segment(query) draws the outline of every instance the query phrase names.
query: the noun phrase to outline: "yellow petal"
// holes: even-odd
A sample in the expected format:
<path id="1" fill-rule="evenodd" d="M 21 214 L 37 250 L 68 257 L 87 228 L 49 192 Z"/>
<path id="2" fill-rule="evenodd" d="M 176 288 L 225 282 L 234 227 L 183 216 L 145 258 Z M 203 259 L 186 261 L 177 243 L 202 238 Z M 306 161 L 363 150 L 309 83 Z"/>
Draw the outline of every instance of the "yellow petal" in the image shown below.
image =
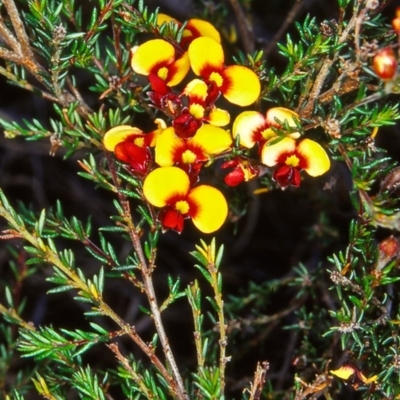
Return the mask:
<path id="1" fill-rule="evenodd" d="M 378 375 L 371 376 L 370 378 L 366 378 L 362 373 L 361 375 L 363 379 L 362 379 L 365 384 L 369 384 L 377 381 L 378 377 Z"/>
<path id="2" fill-rule="evenodd" d="M 209 123 L 215 126 L 220 126 L 218 127 L 226 126 L 230 121 L 230 115 L 228 111 L 221 109 L 217 108 L 213 108 L 210 112 L 208 119 L 207 119 Z"/>
<path id="3" fill-rule="evenodd" d="M 276 165 L 280 156 L 285 153 L 293 153 L 296 149 L 296 141 L 290 137 L 286 137 L 278 142 L 273 144 L 268 144 L 277 139 L 273 139 L 266 143 L 264 145 L 262 149 L 261 158 L 262 163 L 266 165 L 271 167 Z"/>
<path id="4" fill-rule="evenodd" d="M 217 42 L 219 43 L 221 42 L 221 38 L 219 33 L 215 27 L 210 23 L 206 21 L 199 19 L 190 19 L 187 24 L 186 28 L 193 33 L 197 33 L 197 36 L 208 37 L 213 39 Z"/>
<path id="5" fill-rule="evenodd" d="M 127 125 L 121 125 L 115 127 L 111 129 L 106 132 L 103 138 L 103 143 L 106 150 L 110 151 L 114 151 L 115 146 L 120 143 L 127 139 L 129 136 L 137 134 L 143 134 L 143 132 L 138 128 Z"/>
<path id="6" fill-rule="evenodd" d="M 247 106 L 255 102 L 259 98 L 261 89 L 259 78 L 253 71 L 246 67 L 237 65 L 233 65 L 226 68 L 223 72 L 224 79 L 223 94 L 228 101 L 239 106 Z M 225 80 L 228 82 L 225 88 Z"/>
<path id="7" fill-rule="evenodd" d="M 307 161 L 307 167 L 303 169 L 311 176 L 315 177 L 323 174 L 329 170 L 330 166 L 330 160 L 327 154 L 321 145 L 314 141 L 309 139 L 303 139 L 299 144 L 297 148 L 298 153 L 302 155 Z"/>
<path id="8" fill-rule="evenodd" d="M 164 23 L 167 23 L 171 22 L 178 23 L 178 21 L 170 16 L 166 14 L 160 13 L 159 13 L 157 17 L 157 25 L 160 26 Z"/>
<path id="9" fill-rule="evenodd" d="M 270 125 L 278 128 L 283 126 L 276 121 L 277 120 L 281 121 L 282 123 L 286 122 L 290 127 L 295 127 L 297 126 L 295 121 L 300 119 L 299 115 L 293 111 L 289 109 L 282 107 L 273 107 L 268 110 L 266 114 L 266 120 Z"/>
<path id="10" fill-rule="evenodd" d="M 254 139 L 254 132 L 262 128 L 265 124 L 265 117 L 260 113 L 256 111 L 245 111 L 238 115 L 234 122 L 232 129 L 232 134 L 235 139 L 239 134 L 240 138 L 240 144 L 247 148 L 251 148 L 255 145 L 256 141 Z"/>
<path id="11" fill-rule="evenodd" d="M 230 148 L 232 142 L 232 138 L 229 132 L 219 127 L 208 124 L 203 124 L 197 131 L 194 137 L 189 142 L 202 148 L 205 153 L 212 155 L 218 154 Z"/>
<path id="12" fill-rule="evenodd" d="M 348 365 L 345 365 L 336 370 L 331 370 L 330 373 L 342 379 L 346 380 L 352 376 L 355 372 L 355 370 L 352 366 Z"/>
<path id="13" fill-rule="evenodd" d="M 156 144 L 158 136 L 167 128 L 167 126 L 164 120 L 160 118 L 156 118 L 154 122 L 156 123 L 157 127 L 155 130 L 150 133 L 151 135 L 152 133 L 152 138 L 150 144 L 151 147 L 154 147 Z"/>
<path id="14" fill-rule="evenodd" d="M 266 116 L 266 121 L 272 126 L 277 128 L 281 128 L 285 122 L 288 126 L 294 128 L 297 126 L 295 120 L 299 121 L 300 119 L 299 115 L 293 111 L 289 109 L 282 107 L 273 107 L 267 111 Z M 288 135 L 295 139 L 300 137 L 300 132 L 293 132 Z M 282 125 L 277 122 L 278 119 L 282 124 Z M 271 130 L 273 133 L 272 129 Z"/>
<path id="15" fill-rule="evenodd" d="M 190 181 L 186 172 L 179 168 L 175 167 L 161 167 L 163 168 L 158 168 L 149 173 L 143 184 L 143 192 L 146 199 L 149 203 L 157 207 L 163 207 L 167 204 L 168 200 L 175 196 L 179 196 L 186 197 L 190 187 Z"/>
<path id="16" fill-rule="evenodd" d="M 207 84 L 203 81 L 199 79 L 194 79 L 188 83 L 184 89 L 183 93 L 190 97 L 194 98 L 195 97 L 200 99 L 204 102 L 207 97 L 207 94 L 208 88 Z"/>
<path id="17" fill-rule="evenodd" d="M 169 69 L 170 71 L 170 75 L 168 80 L 167 83 L 168 86 L 173 86 L 177 85 L 184 79 L 188 72 L 190 68 L 190 66 L 189 57 L 187 52 L 186 51 L 183 55 L 170 65 Z"/>
<path id="18" fill-rule="evenodd" d="M 184 146 L 184 140 L 176 136 L 173 128 L 171 126 L 165 130 L 158 136 L 156 145 L 155 150 L 155 162 L 162 167 L 171 166 L 174 164 L 173 155 L 174 155 L 174 151 L 177 147 Z"/>
<path id="19" fill-rule="evenodd" d="M 168 65 L 174 62 L 175 58 L 175 50 L 173 46 L 169 43 L 164 40 L 160 39 L 154 39 L 146 42 L 139 46 L 134 52 L 132 56 L 131 65 L 132 69 L 137 73 L 147 76 L 152 72 L 153 68 L 161 64 Z"/>
<path id="20" fill-rule="evenodd" d="M 205 73 L 209 74 L 210 72 L 222 70 L 224 63 L 224 54 L 222 46 L 218 42 L 213 39 L 206 37 L 199 37 L 193 41 L 190 45 L 188 50 L 191 68 L 196 75 L 204 76 L 201 74 Z M 205 78 L 209 78 L 206 75 Z"/>
<path id="21" fill-rule="evenodd" d="M 202 233 L 210 233 L 214 232 L 220 228 L 226 219 L 228 212 L 228 206 L 224 196 L 218 189 L 207 185 L 201 185 L 191 190 L 187 198 L 192 201 L 197 207 L 195 215 L 191 215 L 194 224 Z"/>

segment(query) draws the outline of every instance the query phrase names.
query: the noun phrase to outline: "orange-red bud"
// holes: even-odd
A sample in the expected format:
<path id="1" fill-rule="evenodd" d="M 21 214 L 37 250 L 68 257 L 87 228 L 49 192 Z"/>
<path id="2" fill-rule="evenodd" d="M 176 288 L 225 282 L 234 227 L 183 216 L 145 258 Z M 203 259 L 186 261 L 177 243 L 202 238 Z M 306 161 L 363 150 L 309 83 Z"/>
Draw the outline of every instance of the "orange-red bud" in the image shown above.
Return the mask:
<path id="1" fill-rule="evenodd" d="M 392 21 L 392 25 L 393 29 L 396 33 L 400 35 L 400 7 L 397 7 L 396 11 L 396 15 L 394 19 Z"/>
<path id="2" fill-rule="evenodd" d="M 384 48 L 378 52 L 375 56 L 373 60 L 373 68 L 378 77 L 385 81 L 389 81 L 394 79 L 397 73 L 397 68 L 398 66 L 396 57 L 394 51 L 390 48 Z"/>

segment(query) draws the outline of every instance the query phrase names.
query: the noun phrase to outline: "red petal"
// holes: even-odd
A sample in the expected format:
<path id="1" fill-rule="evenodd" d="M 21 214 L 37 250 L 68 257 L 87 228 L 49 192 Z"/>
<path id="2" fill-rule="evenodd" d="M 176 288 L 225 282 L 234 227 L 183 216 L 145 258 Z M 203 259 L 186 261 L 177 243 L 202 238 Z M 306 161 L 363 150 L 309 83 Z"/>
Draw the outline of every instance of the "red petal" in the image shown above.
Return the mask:
<path id="1" fill-rule="evenodd" d="M 169 207 L 166 207 L 159 211 L 158 218 L 161 223 L 162 227 L 164 230 L 171 229 L 175 230 L 176 232 L 181 233 L 183 229 L 184 223 L 184 218 L 181 213 Z"/>
<path id="2" fill-rule="evenodd" d="M 167 85 L 164 80 L 159 77 L 155 74 L 154 73 L 150 73 L 148 77 L 150 83 L 153 91 L 163 96 L 167 95 L 170 91 L 170 89 Z"/>
<path id="3" fill-rule="evenodd" d="M 283 189 L 290 185 L 292 185 L 296 187 L 300 187 L 301 178 L 299 170 L 291 166 L 287 165 L 278 165 L 274 173 L 273 177 L 281 187 Z"/>
<path id="4" fill-rule="evenodd" d="M 117 159 L 124 162 L 129 164 L 135 171 L 142 173 L 146 172 L 148 163 L 151 159 L 151 154 L 147 147 L 140 147 L 130 142 L 125 141 L 116 145 L 115 150 L 115 155 Z"/>
<path id="5" fill-rule="evenodd" d="M 236 168 L 226 176 L 224 180 L 226 184 L 233 187 L 233 186 L 237 186 L 239 184 L 244 181 L 244 175 L 243 170 L 239 167 Z"/>

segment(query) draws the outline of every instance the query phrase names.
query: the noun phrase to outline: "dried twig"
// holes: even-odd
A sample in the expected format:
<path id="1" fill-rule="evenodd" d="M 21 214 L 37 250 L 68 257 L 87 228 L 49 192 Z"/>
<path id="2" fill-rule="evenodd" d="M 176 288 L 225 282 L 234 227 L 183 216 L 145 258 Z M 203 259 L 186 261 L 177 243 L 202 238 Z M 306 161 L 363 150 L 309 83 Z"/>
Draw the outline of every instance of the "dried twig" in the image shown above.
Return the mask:
<path id="1" fill-rule="evenodd" d="M 302 5 L 302 0 L 296 0 L 294 4 L 288 13 L 285 19 L 280 28 L 275 34 L 265 49 L 264 52 L 265 57 L 268 57 L 271 52 L 275 47 L 277 42 L 279 41 L 282 36 L 286 31 L 288 27 L 293 21 L 296 17 Z"/>
<path id="2" fill-rule="evenodd" d="M 2 29 L 0 33 L 5 42 L 14 50 L 14 56 L 20 59 L 17 62 L 27 68 L 40 82 L 44 83 L 43 77 L 41 75 L 45 70 L 36 60 L 30 45 L 28 37 L 16 6 L 13 0 L 3 0 L 4 4 L 12 24 L 15 31 L 16 39 L 4 24 L 5 23 L 1 21 Z"/>
<path id="3" fill-rule="evenodd" d="M 229 0 L 230 3 L 236 16 L 237 21 L 241 39 L 243 44 L 244 49 L 246 53 L 252 53 L 255 47 L 254 44 L 254 35 L 252 25 L 249 20 L 246 16 L 238 0 Z"/>
<path id="4" fill-rule="evenodd" d="M 269 368 L 269 364 L 268 361 L 265 361 L 260 364 L 258 362 L 257 367 L 255 373 L 253 382 L 251 385 L 250 396 L 250 400 L 259 400 L 261 396 L 262 390 L 264 386 L 266 378 L 266 375 Z"/>
<path id="5" fill-rule="evenodd" d="M 315 103 L 318 98 L 320 94 L 331 67 L 340 55 L 336 54 L 332 59 L 328 58 L 324 61 L 317 76 L 315 80 L 306 104 L 304 108 L 300 112 L 301 117 L 305 118 L 309 118 L 314 110 Z M 358 13 L 360 8 L 360 3 L 357 9 L 355 9 L 352 17 L 348 24 L 344 30 L 340 35 L 338 42 L 339 44 L 344 43 L 347 39 L 351 31 L 354 29 L 359 17 Z"/>

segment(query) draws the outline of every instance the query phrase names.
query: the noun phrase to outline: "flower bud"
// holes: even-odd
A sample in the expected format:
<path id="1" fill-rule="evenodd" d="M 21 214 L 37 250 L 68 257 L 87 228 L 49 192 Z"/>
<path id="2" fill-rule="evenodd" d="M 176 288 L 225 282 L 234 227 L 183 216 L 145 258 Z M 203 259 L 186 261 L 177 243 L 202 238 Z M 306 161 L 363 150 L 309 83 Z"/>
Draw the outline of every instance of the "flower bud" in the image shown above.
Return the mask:
<path id="1" fill-rule="evenodd" d="M 394 19 L 392 21 L 392 26 L 394 31 L 399 35 L 400 35 L 400 7 L 397 7 L 396 11 L 396 15 Z"/>
<path id="2" fill-rule="evenodd" d="M 397 61 L 394 51 L 390 48 L 384 48 L 378 52 L 375 56 L 373 60 L 373 68 L 377 76 L 381 79 L 385 81 L 389 81 L 394 79 L 397 73 L 397 66 L 398 68 Z"/>

